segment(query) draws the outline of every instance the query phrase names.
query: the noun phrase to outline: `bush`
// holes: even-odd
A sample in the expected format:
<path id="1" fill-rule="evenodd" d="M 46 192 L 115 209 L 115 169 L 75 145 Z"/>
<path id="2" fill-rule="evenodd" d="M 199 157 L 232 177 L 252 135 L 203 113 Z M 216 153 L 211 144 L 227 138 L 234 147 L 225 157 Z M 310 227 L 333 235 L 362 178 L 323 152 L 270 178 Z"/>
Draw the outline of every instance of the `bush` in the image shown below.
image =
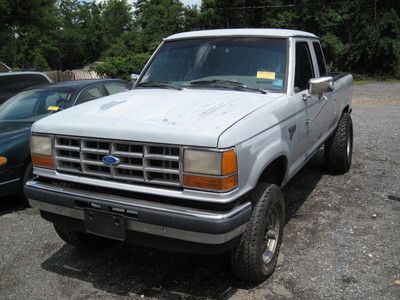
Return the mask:
<path id="1" fill-rule="evenodd" d="M 93 70 L 101 74 L 104 74 L 112 78 L 119 78 L 127 80 L 130 80 L 130 75 L 133 73 L 139 74 L 151 56 L 147 53 L 139 53 L 137 54 L 131 54 L 124 57 L 120 56 L 110 57 L 103 59 L 102 63 L 95 66 Z"/>

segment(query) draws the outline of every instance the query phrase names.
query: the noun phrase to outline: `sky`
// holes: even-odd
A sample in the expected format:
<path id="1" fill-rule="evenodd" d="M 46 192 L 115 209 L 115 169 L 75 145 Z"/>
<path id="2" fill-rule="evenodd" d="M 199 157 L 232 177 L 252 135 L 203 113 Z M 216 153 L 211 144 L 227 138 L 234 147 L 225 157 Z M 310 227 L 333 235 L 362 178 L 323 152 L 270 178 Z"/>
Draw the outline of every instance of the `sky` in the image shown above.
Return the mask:
<path id="1" fill-rule="evenodd" d="M 179 0 L 184 3 L 182 4 L 189 5 L 196 5 L 200 6 L 201 2 L 201 0 Z M 135 0 L 128 0 L 128 2 L 132 2 L 131 3 L 135 2 Z M 105 0 L 95 0 L 93 1 L 100 2 Z M 91 0 L 82 0 L 87 2 Z"/>
<path id="2" fill-rule="evenodd" d="M 182 2 L 186 5 L 196 5 L 200 6 L 201 2 L 201 0 L 181 0 L 181 2 Z"/>

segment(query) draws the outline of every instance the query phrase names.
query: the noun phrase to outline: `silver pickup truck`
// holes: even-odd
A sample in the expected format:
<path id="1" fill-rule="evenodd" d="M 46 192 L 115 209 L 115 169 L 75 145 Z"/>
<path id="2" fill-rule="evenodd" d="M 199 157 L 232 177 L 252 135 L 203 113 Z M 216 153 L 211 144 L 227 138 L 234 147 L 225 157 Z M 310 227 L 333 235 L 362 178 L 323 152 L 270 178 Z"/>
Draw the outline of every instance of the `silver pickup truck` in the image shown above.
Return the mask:
<path id="1" fill-rule="evenodd" d="M 281 189 L 323 145 L 327 164 L 331 171 L 343 173 L 350 169 L 352 154 L 352 123 L 351 118 L 352 76 L 347 74 L 327 74 L 324 57 L 318 38 L 313 34 L 301 31 L 269 29 L 204 30 L 177 34 L 164 39 L 137 80 L 132 91 L 102 98 L 47 117 L 32 126 L 31 149 L 35 178 L 27 183 L 25 190 L 32 206 L 39 209 L 43 218 L 53 223 L 57 233 L 66 243 L 79 247 L 102 248 L 114 240 L 128 241 L 147 246 L 172 250 L 205 253 L 229 252 L 234 275 L 244 280 L 259 282 L 271 275 L 275 268 L 282 239 L 285 215 L 284 201 Z"/>

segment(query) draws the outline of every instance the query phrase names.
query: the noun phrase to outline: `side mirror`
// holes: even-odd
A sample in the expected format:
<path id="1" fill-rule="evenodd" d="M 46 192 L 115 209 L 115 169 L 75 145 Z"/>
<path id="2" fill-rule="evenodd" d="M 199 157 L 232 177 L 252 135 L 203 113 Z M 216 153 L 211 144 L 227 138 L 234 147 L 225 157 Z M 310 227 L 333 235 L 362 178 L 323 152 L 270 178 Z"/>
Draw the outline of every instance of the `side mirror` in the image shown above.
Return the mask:
<path id="1" fill-rule="evenodd" d="M 333 91 L 334 90 L 333 79 L 332 77 L 328 76 L 327 77 L 313 78 L 309 80 L 309 94 L 312 95 L 320 95 L 324 93 Z"/>
<path id="2" fill-rule="evenodd" d="M 133 84 L 138 80 L 139 76 L 138 74 L 132 73 L 131 76 L 131 80 Z"/>

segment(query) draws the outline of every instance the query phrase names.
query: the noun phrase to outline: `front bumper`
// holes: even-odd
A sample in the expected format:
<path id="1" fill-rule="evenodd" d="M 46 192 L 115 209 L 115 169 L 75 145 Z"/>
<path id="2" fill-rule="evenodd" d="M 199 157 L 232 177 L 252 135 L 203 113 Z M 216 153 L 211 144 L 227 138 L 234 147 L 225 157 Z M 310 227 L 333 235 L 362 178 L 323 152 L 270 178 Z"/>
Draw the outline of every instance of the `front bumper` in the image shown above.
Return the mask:
<path id="1" fill-rule="evenodd" d="M 37 208 L 46 215 L 46 219 L 57 222 L 56 216 L 71 219 L 84 223 L 84 208 L 90 208 L 119 214 L 126 218 L 127 224 L 127 231 L 176 240 L 206 245 L 223 245 L 235 239 L 244 232 L 252 211 L 252 207 L 250 202 L 243 203 L 228 211 L 214 211 L 197 209 L 125 197 L 58 186 L 50 183 L 46 183 L 31 179 L 25 186 L 25 191 L 29 199 L 30 205 Z M 78 226 L 83 232 L 85 226 Z"/>

